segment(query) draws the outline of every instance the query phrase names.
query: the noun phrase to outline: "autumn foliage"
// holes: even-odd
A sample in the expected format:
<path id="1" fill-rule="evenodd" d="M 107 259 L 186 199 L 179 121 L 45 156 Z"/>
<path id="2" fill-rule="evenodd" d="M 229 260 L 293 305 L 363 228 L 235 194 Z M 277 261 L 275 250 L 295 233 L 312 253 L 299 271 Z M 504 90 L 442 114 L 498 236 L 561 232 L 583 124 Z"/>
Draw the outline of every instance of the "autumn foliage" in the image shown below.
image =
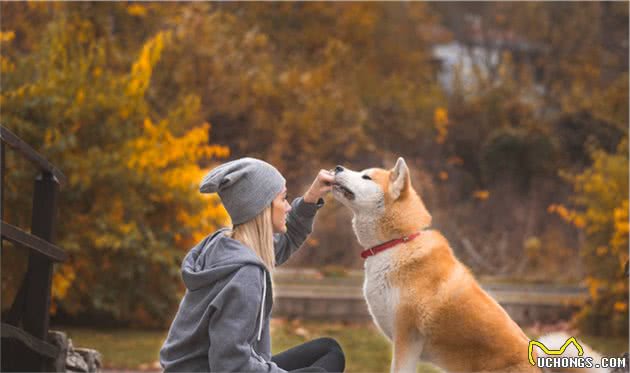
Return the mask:
<path id="1" fill-rule="evenodd" d="M 445 233 L 458 256 L 477 273 L 520 281 L 586 284 L 592 297 L 577 316 L 580 326 L 599 333 L 626 333 L 628 316 L 628 278 L 620 278 L 628 247 L 628 64 L 628 3 L 419 3 L 212 3 L 2 2 L 0 36 L 1 122 L 59 167 L 70 181 L 60 194 L 57 243 L 70 254 L 70 261 L 55 268 L 52 309 L 59 316 L 95 315 L 138 325 L 165 326 L 183 292 L 179 271 L 182 257 L 196 242 L 230 220 L 217 197 L 198 194 L 198 181 L 216 163 L 243 156 L 261 157 L 278 167 L 286 178 L 289 198 L 302 194 L 318 170 L 342 164 L 355 169 L 390 165 L 403 155 L 412 169 L 411 178 L 433 215 L 434 225 Z M 348 213 L 331 199 L 318 215 L 315 232 L 287 265 L 360 268 L 362 264 Z M 22 227 L 29 227 L 33 171 L 27 163 L 7 152 L 3 219 Z M 2 254 L 2 303 L 9 306 L 22 275 L 26 259 L 7 245 Z M 461 58 L 453 64 L 437 55 L 440 48 L 456 48 Z"/>

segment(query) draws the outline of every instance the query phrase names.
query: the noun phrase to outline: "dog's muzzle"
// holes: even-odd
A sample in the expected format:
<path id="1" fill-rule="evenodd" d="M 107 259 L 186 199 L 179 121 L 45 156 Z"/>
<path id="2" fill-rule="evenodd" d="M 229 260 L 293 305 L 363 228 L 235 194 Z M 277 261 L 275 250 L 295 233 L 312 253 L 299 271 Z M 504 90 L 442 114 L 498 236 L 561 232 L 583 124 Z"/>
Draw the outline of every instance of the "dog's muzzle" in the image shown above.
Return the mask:
<path id="1" fill-rule="evenodd" d="M 334 183 L 333 186 L 333 191 L 335 191 L 339 193 L 341 193 L 342 196 L 348 200 L 354 200 L 355 198 L 355 194 L 351 190 L 344 186 L 338 183 Z"/>

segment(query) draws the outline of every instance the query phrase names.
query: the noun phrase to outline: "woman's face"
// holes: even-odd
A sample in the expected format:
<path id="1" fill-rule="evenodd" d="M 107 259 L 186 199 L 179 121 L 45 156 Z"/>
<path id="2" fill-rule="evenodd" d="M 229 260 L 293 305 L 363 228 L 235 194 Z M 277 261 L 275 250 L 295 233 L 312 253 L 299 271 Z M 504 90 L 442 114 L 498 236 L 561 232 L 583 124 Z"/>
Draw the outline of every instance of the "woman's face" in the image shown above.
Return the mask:
<path id="1" fill-rule="evenodd" d="M 288 213 L 292 208 L 286 199 L 287 192 L 285 187 L 282 192 L 278 194 L 272 202 L 272 224 L 274 233 L 283 233 L 287 231 L 286 224 L 286 217 Z"/>

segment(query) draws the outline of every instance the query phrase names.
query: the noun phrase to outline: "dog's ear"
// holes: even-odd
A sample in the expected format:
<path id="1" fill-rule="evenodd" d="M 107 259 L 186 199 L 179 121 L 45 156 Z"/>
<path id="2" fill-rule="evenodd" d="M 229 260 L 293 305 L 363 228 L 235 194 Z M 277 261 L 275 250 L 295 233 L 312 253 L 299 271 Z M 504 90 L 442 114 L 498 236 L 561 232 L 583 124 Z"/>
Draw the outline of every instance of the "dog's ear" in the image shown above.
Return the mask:
<path id="1" fill-rule="evenodd" d="M 390 172 L 390 176 L 389 193 L 395 201 L 397 199 L 408 190 L 410 181 L 409 176 L 409 171 L 407 166 L 403 158 L 399 157 L 394 167 Z"/>

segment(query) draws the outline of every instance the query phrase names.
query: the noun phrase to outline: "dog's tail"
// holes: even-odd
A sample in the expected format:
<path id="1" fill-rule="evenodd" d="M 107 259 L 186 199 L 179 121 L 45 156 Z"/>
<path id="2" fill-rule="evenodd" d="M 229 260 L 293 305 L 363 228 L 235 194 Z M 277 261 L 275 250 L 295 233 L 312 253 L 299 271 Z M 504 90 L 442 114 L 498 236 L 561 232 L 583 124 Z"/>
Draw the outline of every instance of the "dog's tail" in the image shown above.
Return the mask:
<path id="1" fill-rule="evenodd" d="M 589 358 L 592 363 L 592 367 L 584 367 L 554 368 L 553 371 L 564 372 L 600 373 L 608 373 L 610 369 L 599 367 L 602 355 L 595 351 L 590 347 L 584 343 L 572 337 L 565 333 L 559 332 L 543 335 L 537 341 L 543 344 L 549 351 L 549 353 L 539 346 L 534 348 L 538 357 L 564 357 L 575 358 L 580 357 L 585 358 Z M 565 350 L 559 355 L 556 351 Z"/>

